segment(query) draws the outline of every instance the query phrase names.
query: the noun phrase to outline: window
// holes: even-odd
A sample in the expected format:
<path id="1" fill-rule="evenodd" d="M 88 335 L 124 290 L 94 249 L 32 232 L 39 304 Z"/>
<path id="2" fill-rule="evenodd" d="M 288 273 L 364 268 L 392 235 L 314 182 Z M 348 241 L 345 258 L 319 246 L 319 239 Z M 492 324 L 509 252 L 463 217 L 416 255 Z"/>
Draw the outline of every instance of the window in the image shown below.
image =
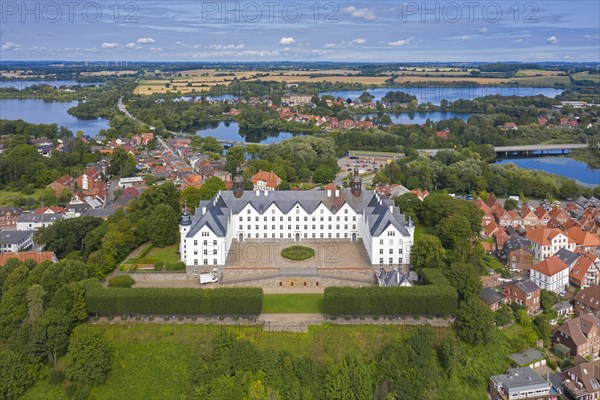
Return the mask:
<path id="1" fill-rule="evenodd" d="M 247 221 L 250 222 L 251 221 L 251 217 L 247 217 Z"/>
<path id="2" fill-rule="evenodd" d="M 217 249 L 214 249 L 213 251 L 213 255 L 217 255 Z"/>
<path id="3" fill-rule="evenodd" d="M 393 258 L 389 258 L 389 264 L 390 266 L 393 265 Z"/>
<path id="4" fill-rule="evenodd" d="M 379 244 L 382 245 L 384 244 L 384 240 L 382 239 L 380 239 Z"/>
<path id="5" fill-rule="evenodd" d="M 243 230 L 243 225 L 239 225 L 239 230 Z"/>
<path id="6" fill-rule="evenodd" d="M 268 228 L 268 226 L 266 225 L 264 225 L 264 230 L 267 230 Z"/>
<path id="7" fill-rule="evenodd" d="M 217 265 L 217 259 L 213 259 L 213 265 Z"/>
<path id="8" fill-rule="evenodd" d="M 204 240 L 203 243 L 204 246 L 208 245 L 207 244 L 207 240 Z"/>
<path id="9" fill-rule="evenodd" d="M 247 212 L 247 214 L 250 214 L 251 213 L 251 209 L 248 209 Z"/>
<path id="10" fill-rule="evenodd" d="M 203 252 L 204 255 L 207 255 L 208 254 L 208 250 L 206 249 L 204 249 Z"/>
<path id="11" fill-rule="evenodd" d="M 197 240 L 194 240 L 194 244 L 195 246 L 199 243 L 198 242 Z"/>
<path id="12" fill-rule="evenodd" d="M 384 258 L 380 258 L 380 266 L 383 266 L 384 262 Z"/>
<path id="13" fill-rule="evenodd" d="M 217 240 L 213 240 L 213 245 L 217 245 Z"/>
<path id="14" fill-rule="evenodd" d="M 394 250 L 393 249 L 389 249 L 389 254 L 394 254 Z"/>
<path id="15" fill-rule="evenodd" d="M 249 230 L 251 230 L 251 225 L 248 225 L 247 228 Z"/>
<path id="16" fill-rule="evenodd" d="M 198 260 L 196 259 L 194 259 L 194 265 L 198 265 Z"/>
<path id="17" fill-rule="evenodd" d="M 239 217 L 239 220 L 240 222 L 243 221 L 243 217 Z"/>
<path id="18" fill-rule="evenodd" d="M 379 251 L 379 254 L 384 254 L 384 250 L 382 247 Z"/>
<path id="19" fill-rule="evenodd" d="M 208 265 L 208 260 L 206 259 L 203 260 L 203 265 Z"/>

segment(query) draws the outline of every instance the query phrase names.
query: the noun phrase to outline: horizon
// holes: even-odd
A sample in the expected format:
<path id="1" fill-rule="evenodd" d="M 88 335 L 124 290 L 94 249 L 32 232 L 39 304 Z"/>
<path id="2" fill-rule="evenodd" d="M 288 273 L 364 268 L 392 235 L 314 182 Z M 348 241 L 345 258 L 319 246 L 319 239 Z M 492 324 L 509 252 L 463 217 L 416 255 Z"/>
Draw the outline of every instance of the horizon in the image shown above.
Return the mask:
<path id="1" fill-rule="evenodd" d="M 574 1 L 569 3 L 533 1 L 501 2 L 405 1 L 401 3 L 388 1 L 297 2 L 254 2 L 250 1 L 194 2 L 179 0 L 164 5 L 155 0 L 141 2 L 111 3 L 105 1 L 64 2 L 40 1 L 31 3 L 4 1 L 1 5 L 0 53 L 5 62 L 44 61 L 84 62 L 94 60 L 101 62 L 205 62 L 209 63 L 254 62 L 305 62 L 419 63 L 436 62 L 451 55 L 455 60 L 446 63 L 488 63 L 508 59 L 523 63 L 568 62 L 600 63 L 600 3 L 590 1 Z"/>

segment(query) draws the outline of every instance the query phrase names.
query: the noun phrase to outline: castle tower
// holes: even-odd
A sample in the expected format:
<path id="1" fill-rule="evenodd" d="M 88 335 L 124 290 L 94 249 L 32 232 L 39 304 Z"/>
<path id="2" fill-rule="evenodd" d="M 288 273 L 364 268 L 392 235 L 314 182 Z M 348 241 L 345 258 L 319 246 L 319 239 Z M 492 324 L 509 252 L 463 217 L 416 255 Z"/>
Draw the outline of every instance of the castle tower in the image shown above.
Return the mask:
<path id="1" fill-rule="evenodd" d="M 354 173 L 351 182 L 351 192 L 354 197 L 360 197 L 362 188 L 362 180 L 359 175 L 358 164 L 356 164 L 354 169 Z"/>
<path id="2" fill-rule="evenodd" d="M 241 167 L 238 166 L 234 180 L 233 187 L 233 193 L 235 198 L 239 198 L 242 197 L 244 190 L 244 180 Z"/>
<path id="3" fill-rule="evenodd" d="M 184 212 L 183 212 L 181 221 L 180 222 L 180 243 L 179 247 L 180 259 L 184 262 L 186 262 L 186 256 L 184 248 L 185 244 L 185 237 L 190 229 L 192 224 L 191 216 L 188 209 L 186 204 L 184 208 Z"/>

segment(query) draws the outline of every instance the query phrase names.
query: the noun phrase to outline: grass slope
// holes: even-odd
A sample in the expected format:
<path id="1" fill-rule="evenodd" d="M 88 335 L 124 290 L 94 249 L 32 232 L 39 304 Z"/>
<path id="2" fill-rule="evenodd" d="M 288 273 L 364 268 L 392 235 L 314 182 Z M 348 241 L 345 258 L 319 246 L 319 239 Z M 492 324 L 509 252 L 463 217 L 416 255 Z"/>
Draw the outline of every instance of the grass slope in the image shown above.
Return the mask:
<path id="1" fill-rule="evenodd" d="M 324 313 L 324 299 L 323 294 L 264 294 L 262 313 Z"/>

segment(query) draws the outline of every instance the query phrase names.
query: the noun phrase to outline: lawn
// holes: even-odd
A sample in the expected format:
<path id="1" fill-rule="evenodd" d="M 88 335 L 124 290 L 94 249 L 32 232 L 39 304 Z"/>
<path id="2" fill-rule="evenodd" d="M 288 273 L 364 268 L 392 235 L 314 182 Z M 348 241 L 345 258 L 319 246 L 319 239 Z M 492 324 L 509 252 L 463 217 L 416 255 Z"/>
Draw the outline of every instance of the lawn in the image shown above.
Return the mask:
<path id="1" fill-rule="evenodd" d="M 131 258 L 127 260 L 126 264 L 153 264 L 159 261 L 163 261 L 165 263 L 174 263 L 180 261 L 180 257 L 177 253 L 179 244 L 173 244 L 175 245 L 166 246 L 162 248 L 158 247 L 151 247 L 146 253 L 146 250 L 142 252 L 143 256 L 136 258 Z"/>
<path id="2" fill-rule="evenodd" d="M 324 299 L 323 294 L 264 294 L 262 313 L 324 313 Z"/>
<path id="3" fill-rule="evenodd" d="M 583 72 L 581 72 L 573 74 L 573 79 L 578 81 L 581 80 L 588 80 L 593 81 L 597 83 L 600 83 L 600 74 L 589 74 L 588 70 Z"/>
<path id="4" fill-rule="evenodd" d="M 20 191 L 16 191 L 0 190 L 0 206 L 5 206 L 12 205 L 17 198 L 21 198 L 25 199 L 30 197 L 36 200 L 40 198 L 44 191 L 44 189 L 36 189 L 32 194 L 26 195 Z"/>

